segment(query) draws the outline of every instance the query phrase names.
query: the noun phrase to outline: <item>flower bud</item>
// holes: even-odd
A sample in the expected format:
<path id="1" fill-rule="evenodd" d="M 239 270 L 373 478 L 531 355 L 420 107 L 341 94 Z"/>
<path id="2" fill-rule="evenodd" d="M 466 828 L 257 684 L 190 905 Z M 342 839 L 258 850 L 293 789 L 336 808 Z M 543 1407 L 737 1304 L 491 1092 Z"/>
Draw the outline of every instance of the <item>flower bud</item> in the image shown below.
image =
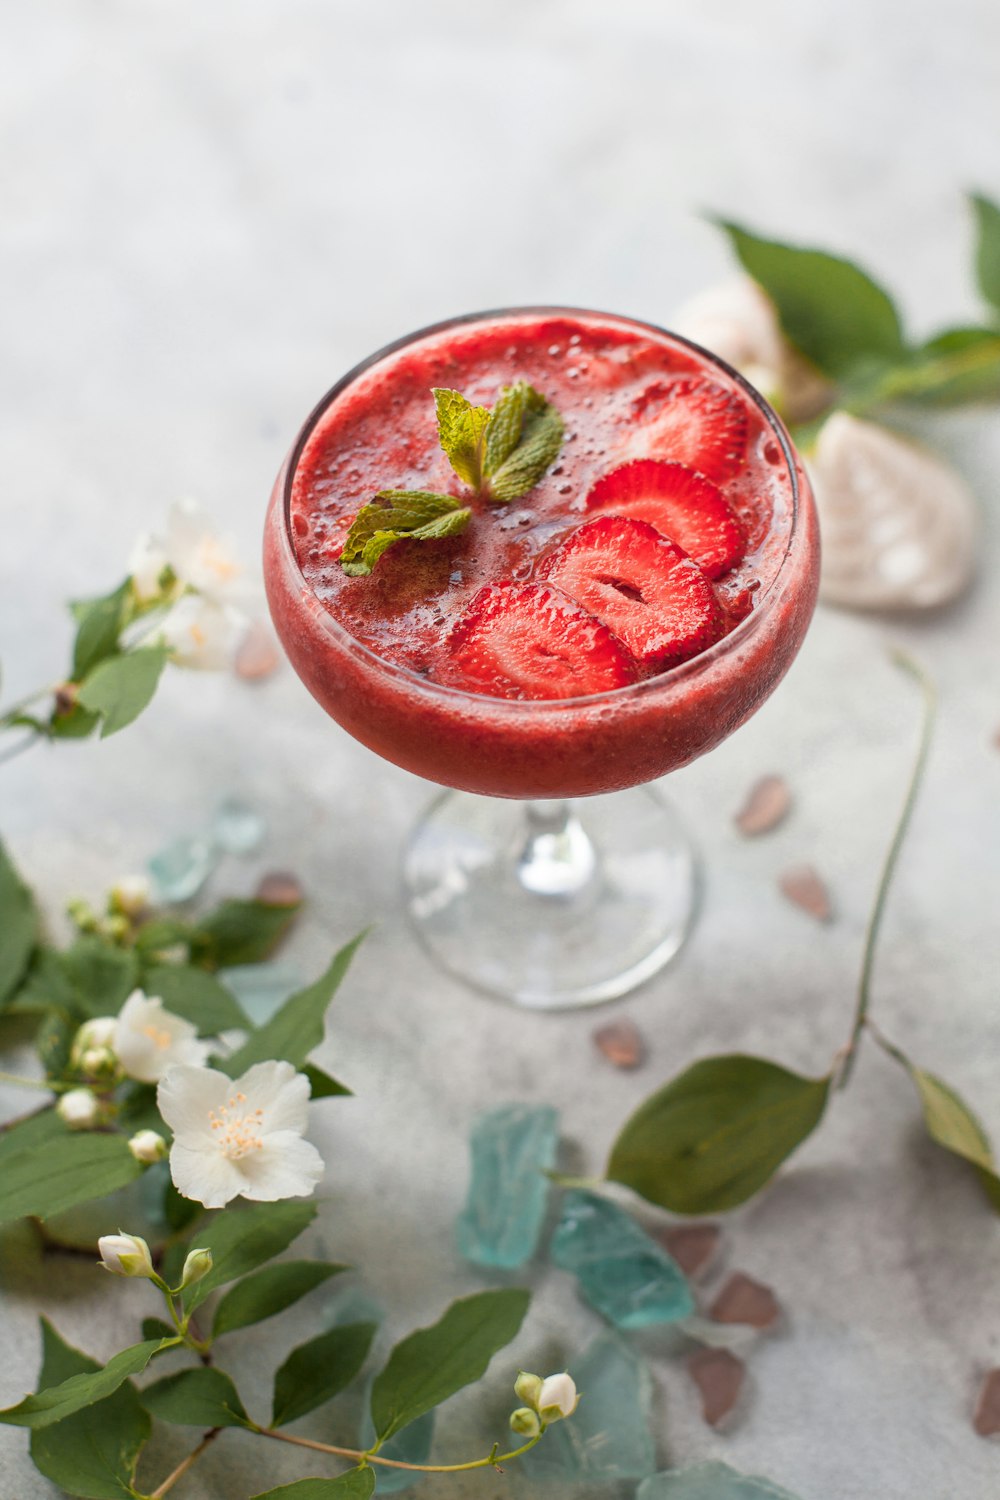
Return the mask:
<path id="1" fill-rule="evenodd" d="M 116 1235 L 102 1236 L 97 1243 L 103 1266 L 114 1274 L 130 1277 L 150 1277 L 155 1274 L 147 1241 L 139 1237 L 120 1232 Z"/>
<path id="2" fill-rule="evenodd" d="M 78 1066 L 85 1075 L 96 1080 L 113 1080 L 119 1070 L 118 1058 L 111 1047 L 95 1047 L 84 1050 L 78 1059 Z"/>
<path id="3" fill-rule="evenodd" d="M 71 1061 L 78 1066 L 85 1052 L 101 1049 L 109 1049 L 113 1046 L 117 1025 L 117 1019 L 111 1016 L 94 1018 L 83 1023 L 77 1031 L 72 1046 Z"/>
<path id="4" fill-rule="evenodd" d="M 128 875 L 121 878 L 109 892 L 109 907 L 112 913 L 116 913 L 129 918 L 134 918 L 146 911 L 150 903 L 150 881 L 143 875 Z"/>
<path id="5" fill-rule="evenodd" d="M 538 1404 L 538 1399 L 542 1389 L 543 1381 L 538 1375 L 528 1372 L 520 1371 L 514 1386 L 515 1394 L 524 1402 L 533 1409 L 537 1410 Z"/>
<path id="6" fill-rule="evenodd" d="M 206 1248 L 194 1248 L 189 1253 L 184 1264 L 179 1290 L 183 1290 L 201 1280 L 211 1271 L 213 1264 L 213 1257 L 211 1251 Z"/>
<path id="7" fill-rule="evenodd" d="M 565 1371 L 546 1377 L 542 1384 L 538 1400 L 538 1408 L 543 1420 L 548 1423 L 568 1417 L 575 1411 L 579 1399 L 575 1383 L 571 1376 Z"/>
<path id="8" fill-rule="evenodd" d="M 541 1422 L 537 1412 L 527 1407 L 523 1407 L 514 1411 L 510 1418 L 510 1428 L 515 1434 L 531 1438 L 538 1436 L 541 1429 Z"/>
<path id="9" fill-rule="evenodd" d="M 134 1158 L 145 1166 L 158 1162 L 166 1157 L 168 1149 L 166 1141 L 162 1135 L 150 1129 L 143 1129 L 134 1134 L 128 1142 L 129 1148 Z"/>
<path id="10" fill-rule="evenodd" d="M 101 1121 L 101 1109 L 99 1101 L 89 1088 L 75 1088 L 62 1095 L 56 1106 L 56 1112 L 71 1130 L 91 1130 Z"/>

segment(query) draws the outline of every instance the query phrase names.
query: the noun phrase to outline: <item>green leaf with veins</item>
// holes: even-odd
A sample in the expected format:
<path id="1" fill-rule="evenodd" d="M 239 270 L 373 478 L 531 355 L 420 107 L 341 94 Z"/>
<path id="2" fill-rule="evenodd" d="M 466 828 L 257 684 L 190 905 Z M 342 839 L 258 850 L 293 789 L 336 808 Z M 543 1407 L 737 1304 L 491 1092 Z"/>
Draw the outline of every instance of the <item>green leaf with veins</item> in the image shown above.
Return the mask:
<path id="1" fill-rule="evenodd" d="M 254 1428 L 231 1377 L 219 1369 L 202 1367 L 184 1370 L 164 1378 L 144 1388 L 139 1395 L 140 1403 L 154 1418 L 174 1425 L 202 1427 L 206 1429 L 226 1427 Z"/>
<path id="2" fill-rule="evenodd" d="M 457 390 L 433 387 L 440 445 L 456 474 L 470 487 L 478 491 L 481 487 L 484 468 L 484 439 L 491 420 L 489 408 L 474 405 Z"/>
<path id="3" fill-rule="evenodd" d="M 736 254 L 747 273 L 763 288 L 775 307 L 783 331 L 800 352 L 828 376 L 840 382 L 850 376 L 863 361 L 890 365 L 905 362 L 907 352 L 898 312 L 889 294 L 853 262 L 818 250 L 800 248 L 762 238 L 732 222 L 716 219 L 715 223 L 726 233 Z"/>
<path id="4" fill-rule="evenodd" d="M 213 1324 L 213 1337 L 263 1321 L 292 1305 L 331 1277 L 346 1270 L 344 1265 L 319 1261 L 287 1261 L 272 1265 L 267 1265 L 238 1281 L 221 1299 L 216 1309 Z"/>
<path id="5" fill-rule="evenodd" d="M 814 1130 L 825 1110 L 831 1079 L 803 1077 L 763 1059 L 738 1054 L 708 1058 L 696 1063 L 639 1106 L 613 1144 L 606 1175 L 658 1205 L 681 1214 L 719 1212 L 738 1206 L 764 1187 L 790 1153 Z"/>
<path id="6" fill-rule="evenodd" d="M 279 906 L 255 900 L 227 900 L 192 926 L 181 928 L 183 940 L 190 944 L 192 962 L 212 970 L 262 962 L 273 953 L 292 925 L 302 902 Z M 163 933 L 146 938 L 147 952 L 158 936 L 165 936 L 170 929 L 178 933 L 178 924 L 164 925 Z M 136 943 L 141 943 L 147 930 L 144 926 Z"/>
<path id="7" fill-rule="evenodd" d="M 1000 400 L 1000 331 L 980 327 L 961 327 L 942 331 L 915 351 L 908 366 L 896 374 L 902 397 L 923 404 L 943 407 L 975 402 Z"/>
<path id="8" fill-rule="evenodd" d="M 345 540 L 339 559 L 343 572 L 349 576 L 368 576 L 386 549 L 403 540 L 428 541 L 456 535 L 466 529 L 472 512 L 454 497 L 423 491 L 384 490 L 358 512 Z"/>
<path id="9" fill-rule="evenodd" d="M 214 975 L 194 965 L 180 964 L 155 964 L 142 973 L 142 985 L 147 995 L 160 998 L 166 1010 L 187 1020 L 198 1027 L 201 1036 L 217 1036 L 220 1032 L 232 1029 L 250 1030 L 251 1023 L 233 995 Z"/>
<path id="10" fill-rule="evenodd" d="M 279 1427 L 296 1420 L 334 1397 L 348 1386 L 363 1365 L 376 1330 L 375 1323 L 360 1323 L 335 1327 L 293 1350 L 275 1374 L 272 1426 Z"/>
<path id="11" fill-rule="evenodd" d="M 102 715 L 101 737 L 106 738 L 131 724 L 150 702 L 169 656 L 168 648 L 161 646 L 149 646 L 105 659 L 82 681 L 77 700 L 85 709 Z"/>
<path id="12" fill-rule="evenodd" d="M 30 1455 L 38 1471 L 69 1494 L 91 1500 L 121 1500 L 135 1495 L 133 1483 L 138 1456 L 150 1433 L 152 1421 L 140 1405 L 132 1386 L 126 1382 L 108 1397 L 51 1426 L 31 1431 Z M 52 1325 L 42 1318 L 43 1362 L 39 1378 L 42 1389 L 53 1387 L 77 1375 L 89 1375 L 101 1370 L 97 1362 L 64 1342 Z"/>
<path id="13" fill-rule="evenodd" d="M 353 1468 L 334 1479 L 322 1478 L 305 1478 L 259 1494 L 251 1500 L 369 1500 L 376 1488 L 375 1472 L 371 1466 Z"/>
<path id="14" fill-rule="evenodd" d="M 38 935 L 39 921 L 33 897 L 20 876 L 4 847 L 0 841 L 0 1009 L 13 994 L 25 976 Z"/>
<path id="15" fill-rule="evenodd" d="M 978 1118 L 954 1090 L 941 1079 L 912 1065 L 901 1053 L 895 1053 L 909 1072 L 920 1098 L 925 1124 L 932 1139 L 946 1150 L 970 1163 L 975 1169 L 992 1207 L 1000 1213 L 1000 1179 L 989 1140 Z"/>
<path id="16" fill-rule="evenodd" d="M 312 1222 L 318 1212 L 315 1201 L 289 1199 L 275 1203 L 266 1202 L 222 1210 L 196 1229 L 189 1246 L 209 1249 L 213 1257 L 213 1266 L 206 1276 L 192 1287 L 187 1295 L 188 1310 L 196 1308 L 217 1288 L 254 1270 L 286 1249 Z"/>
<path id="17" fill-rule="evenodd" d="M 58 955 L 58 962 L 74 994 L 77 1008 L 88 1017 L 117 1015 L 125 1001 L 138 984 L 139 971 L 137 958 L 131 949 L 123 949 L 94 934 L 84 934 L 68 949 Z"/>
<path id="18" fill-rule="evenodd" d="M 970 199 L 976 217 L 977 237 L 975 260 L 978 283 L 983 296 L 996 311 L 1000 312 L 1000 205 L 984 196 L 975 194 Z"/>
<path id="19" fill-rule="evenodd" d="M 483 1376 L 494 1354 L 513 1340 L 519 1330 L 530 1301 L 530 1293 L 519 1288 L 481 1292 L 454 1302 L 434 1326 L 418 1330 L 397 1344 L 372 1387 L 371 1414 L 380 1444 L 407 1425 Z"/>
<path id="20" fill-rule="evenodd" d="M 72 674 L 73 680 L 79 682 L 101 662 L 117 652 L 119 636 L 126 622 L 131 580 L 127 579 L 108 595 L 93 599 L 73 602 L 70 607 L 78 626 L 74 644 Z"/>
<path id="21" fill-rule="evenodd" d="M 130 1151 L 123 1135 L 94 1132 L 69 1132 L 59 1120 L 60 1131 L 36 1144 L 28 1144 L 19 1133 L 11 1132 L 3 1141 L 5 1149 L 15 1143 L 15 1150 L 3 1152 L 0 1179 L 0 1222 L 31 1216 L 44 1218 L 95 1198 L 99 1198 L 135 1180 L 143 1170 Z"/>
<path id="22" fill-rule="evenodd" d="M 527 493 L 534 488 L 558 455 L 562 445 L 565 431 L 562 419 L 556 408 L 531 386 L 523 381 L 502 391 L 494 411 L 490 429 L 487 434 L 486 496 L 499 503 L 506 503 Z"/>
<path id="23" fill-rule="evenodd" d="M 106 1365 L 95 1370 L 76 1373 L 49 1387 L 43 1387 L 14 1406 L 0 1410 L 0 1423 L 37 1428 L 50 1426 L 110 1395 L 130 1377 L 143 1371 L 154 1356 L 166 1348 L 181 1345 L 182 1339 L 174 1334 L 168 1339 L 147 1340 L 122 1351 L 111 1359 Z"/>

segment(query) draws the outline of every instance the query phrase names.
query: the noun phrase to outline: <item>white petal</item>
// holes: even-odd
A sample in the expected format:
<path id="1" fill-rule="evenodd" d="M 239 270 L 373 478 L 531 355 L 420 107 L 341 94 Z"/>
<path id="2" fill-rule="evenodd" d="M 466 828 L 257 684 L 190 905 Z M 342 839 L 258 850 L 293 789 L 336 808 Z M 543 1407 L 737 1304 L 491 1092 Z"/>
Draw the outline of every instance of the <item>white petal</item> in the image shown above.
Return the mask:
<path id="1" fill-rule="evenodd" d="M 211 1142 L 210 1147 L 194 1148 L 176 1138 L 170 1152 L 170 1173 L 175 1187 L 181 1195 L 202 1203 L 207 1208 L 221 1208 L 245 1190 L 243 1177 L 237 1164 L 228 1158 Z"/>
<path id="2" fill-rule="evenodd" d="M 292 1130 L 302 1134 L 307 1124 L 310 1089 L 306 1075 L 297 1072 L 291 1063 L 284 1061 L 267 1061 L 254 1066 L 234 1085 L 247 1096 L 246 1108 L 249 1112 L 259 1108 L 264 1112 L 260 1128 L 265 1134 L 280 1130 Z"/>
<path id="3" fill-rule="evenodd" d="M 210 1110 L 216 1109 L 232 1095 L 233 1082 L 223 1073 L 215 1069 L 179 1064 L 170 1068 L 160 1082 L 157 1093 L 157 1104 L 163 1118 L 176 1135 L 186 1140 L 191 1137 L 191 1144 L 209 1141 L 215 1146 L 209 1115 Z"/>
<path id="4" fill-rule="evenodd" d="M 293 1131 L 279 1131 L 265 1138 L 259 1151 L 250 1153 L 238 1162 L 245 1181 L 241 1191 L 243 1196 L 254 1201 L 274 1201 L 285 1198 L 311 1195 L 323 1174 L 324 1163 L 317 1149 Z"/>
<path id="5" fill-rule="evenodd" d="M 245 625 L 245 618 L 239 611 L 193 594 L 187 594 L 177 601 L 162 623 L 157 639 L 171 650 L 173 663 L 182 666 L 205 670 L 219 670 L 229 665 Z"/>
<path id="6" fill-rule="evenodd" d="M 130 555 L 128 568 L 138 600 L 145 602 L 157 598 L 160 593 L 160 578 L 168 564 L 167 555 L 159 539 L 150 533 L 144 533 L 138 537 Z"/>
<path id="7" fill-rule="evenodd" d="M 157 1082 L 173 1062 L 199 1064 L 208 1056 L 208 1044 L 197 1041 L 197 1029 L 192 1023 L 164 1009 L 162 1001 L 157 997 L 146 997 L 142 991 L 135 991 L 128 999 L 120 1015 L 115 1037 L 115 1049 L 126 1073 L 133 1078 L 147 1082 Z"/>
<path id="8" fill-rule="evenodd" d="M 197 502 L 187 499 L 174 503 L 169 514 L 165 551 L 171 565 L 179 578 L 207 597 L 220 603 L 234 596 L 243 587 L 243 571 L 231 542 L 218 534 L 209 516 Z"/>

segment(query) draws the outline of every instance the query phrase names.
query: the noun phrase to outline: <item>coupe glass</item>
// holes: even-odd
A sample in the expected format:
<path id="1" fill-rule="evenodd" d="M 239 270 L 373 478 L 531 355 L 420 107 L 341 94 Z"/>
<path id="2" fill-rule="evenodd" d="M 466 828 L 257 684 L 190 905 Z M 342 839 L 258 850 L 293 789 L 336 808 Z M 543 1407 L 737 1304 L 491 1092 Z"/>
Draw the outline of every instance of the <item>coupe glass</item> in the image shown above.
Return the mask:
<path id="1" fill-rule="evenodd" d="M 710 750 L 740 726 L 776 687 L 799 649 L 814 608 L 818 578 L 818 534 L 809 486 L 780 420 L 751 386 L 713 355 L 650 324 L 572 308 L 524 308 L 470 315 L 419 331 L 380 350 L 334 385 L 306 420 L 278 476 L 265 525 L 265 580 L 274 623 L 295 671 L 328 714 L 371 750 L 414 773 L 451 789 L 438 797 L 412 835 L 403 862 L 407 910 L 424 945 L 446 970 L 484 991 L 528 1008 L 559 1009 L 612 1000 L 649 978 L 679 952 L 699 904 L 697 860 L 677 816 L 652 782 Z M 712 379 L 731 388 L 760 413 L 771 456 L 791 498 L 771 562 L 772 577 L 748 616 L 710 649 L 657 676 L 611 692 L 555 701 L 508 700 L 448 687 L 378 656 L 336 621 L 307 583 L 296 557 L 290 501 L 298 464 L 332 403 L 374 365 L 409 346 L 473 324 L 547 317 L 606 324 L 662 343 L 665 353 L 697 361 Z"/>

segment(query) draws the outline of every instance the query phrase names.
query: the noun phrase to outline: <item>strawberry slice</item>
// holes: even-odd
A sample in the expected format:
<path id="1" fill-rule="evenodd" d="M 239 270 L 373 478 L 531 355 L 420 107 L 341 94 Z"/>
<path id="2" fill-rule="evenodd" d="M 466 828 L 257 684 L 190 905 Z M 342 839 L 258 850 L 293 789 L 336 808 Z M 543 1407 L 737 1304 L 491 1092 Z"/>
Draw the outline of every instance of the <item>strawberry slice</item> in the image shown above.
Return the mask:
<path id="1" fill-rule="evenodd" d="M 684 463 L 718 484 L 733 477 L 744 464 L 748 429 L 746 409 L 736 393 L 710 380 L 697 377 L 685 377 L 668 383 L 658 382 L 644 390 L 634 404 L 634 411 L 642 420 L 642 429 L 635 448 L 647 456 Z"/>
<path id="2" fill-rule="evenodd" d="M 441 678 L 450 685 L 505 698 L 554 700 L 601 693 L 630 684 L 637 676 L 636 663 L 607 627 L 556 589 L 542 585 L 508 582 L 484 587 L 474 596 L 468 610 L 449 635 Z"/>
<path id="3" fill-rule="evenodd" d="M 690 657 L 713 642 L 722 630 L 722 615 L 709 582 L 696 562 L 646 521 L 608 513 L 576 528 L 542 561 L 539 572 L 609 627 L 645 668 L 654 670 Z"/>
<path id="4" fill-rule="evenodd" d="M 740 562 L 745 552 L 744 532 L 732 508 L 716 485 L 682 463 L 647 460 L 636 460 L 604 475 L 589 492 L 586 503 L 588 509 L 613 512 L 646 521 L 693 558 L 709 578 L 717 578 Z"/>

